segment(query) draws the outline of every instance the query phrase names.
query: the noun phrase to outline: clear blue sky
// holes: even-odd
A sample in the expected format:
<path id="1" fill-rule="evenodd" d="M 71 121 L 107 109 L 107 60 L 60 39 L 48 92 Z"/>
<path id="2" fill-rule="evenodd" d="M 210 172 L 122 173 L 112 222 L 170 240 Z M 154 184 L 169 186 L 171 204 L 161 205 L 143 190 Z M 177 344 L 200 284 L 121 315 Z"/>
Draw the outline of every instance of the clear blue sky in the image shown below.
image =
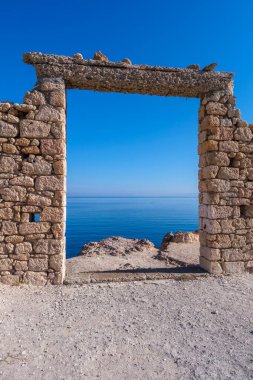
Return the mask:
<path id="1" fill-rule="evenodd" d="M 21 102 L 26 91 L 32 89 L 35 79 L 34 69 L 22 62 L 22 53 L 29 51 L 69 55 L 79 52 L 91 59 L 95 51 L 100 50 L 114 62 L 128 56 L 134 63 L 178 67 L 184 67 L 195 62 L 203 66 L 212 62 L 219 62 L 219 70 L 235 72 L 235 93 L 237 97 L 237 106 L 241 109 L 244 119 L 253 122 L 253 52 L 252 37 L 253 1 L 194 0 L 188 1 L 163 0 L 95 1 L 66 0 L 36 2 L 29 0 L 19 1 L 1 2 L 1 21 L 0 26 L 1 44 L 0 99 Z M 197 192 L 197 119 L 198 99 L 168 98 L 133 95 L 98 93 L 73 90 L 68 92 L 68 185 L 69 195 L 165 195 Z"/>

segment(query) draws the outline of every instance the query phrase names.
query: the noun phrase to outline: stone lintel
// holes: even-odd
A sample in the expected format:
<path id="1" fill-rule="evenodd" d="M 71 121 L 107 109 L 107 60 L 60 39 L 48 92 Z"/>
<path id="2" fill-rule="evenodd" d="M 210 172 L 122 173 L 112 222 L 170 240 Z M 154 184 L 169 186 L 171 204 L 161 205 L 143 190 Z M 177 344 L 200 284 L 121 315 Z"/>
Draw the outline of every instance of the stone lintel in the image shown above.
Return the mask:
<path id="1" fill-rule="evenodd" d="M 44 54 L 38 53 L 26 53 L 23 57 L 24 62 L 34 66 L 39 79 L 47 77 L 58 78 L 60 77 L 64 79 L 67 89 L 74 89 L 72 88 L 109 92 L 133 93 L 163 96 L 174 96 L 200 98 L 208 93 L 213 93 L 219 91 L 226 91 L 232 94 L 233 88 L 232 73 L 212 71 L 208 72 L 197 70 L 143 65 L 133 65 L 122 62 L 101 62 L 94 60 L 79 59 L 70 57 Z"/>

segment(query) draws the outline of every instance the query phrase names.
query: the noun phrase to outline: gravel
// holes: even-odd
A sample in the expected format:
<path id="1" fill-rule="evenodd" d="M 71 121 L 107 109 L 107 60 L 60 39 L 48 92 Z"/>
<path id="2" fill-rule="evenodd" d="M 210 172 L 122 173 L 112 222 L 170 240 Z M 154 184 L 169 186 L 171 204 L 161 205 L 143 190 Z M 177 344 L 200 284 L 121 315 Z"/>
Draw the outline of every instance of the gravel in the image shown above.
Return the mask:
<path id="1" fill-rule="evenodd" d="M 177 281 L 173 280 L 150 282 L 116 283 L 87 285 L 81 286 L 17 287 L 1 286 L 0 331 L 0 378 L 9 380 L 32 379 L 114 379 L 216 379 L 253 379 L 253 275 L 215 277 L 210 276 L 192 281 Z"/>

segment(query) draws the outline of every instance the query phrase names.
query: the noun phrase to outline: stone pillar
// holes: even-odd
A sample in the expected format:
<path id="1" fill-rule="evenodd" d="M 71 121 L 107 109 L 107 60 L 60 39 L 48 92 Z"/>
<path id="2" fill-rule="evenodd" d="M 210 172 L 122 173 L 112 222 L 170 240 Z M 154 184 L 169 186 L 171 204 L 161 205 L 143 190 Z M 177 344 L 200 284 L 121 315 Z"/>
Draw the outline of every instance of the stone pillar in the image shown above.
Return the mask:
<path id="1" fill-rule="evenodd" d="M 65 88 L 64 81 L 60 78 L 40 78 L 33 91 L 26 94 L 23 104 L 0 103 L 0 246 L 0 282 L 7 284 L 15 284 L 22 283 L 38 285 L 55 284 L 61 284 L 64 278 L 65 258 L 65 241 L 66 195 L 65 179 L 66 173 L 66 138 L 65 127 L 66 119 Z"/>
<path id="2" fill-rule="evenodd" d="M 200 195 L 199 199 L 200 235 L 200 265 L 208 271 L 215 274 L 228 273 L 239 273 L 250 269 L 250 260 L 252 260 L 252 242 L 249 237 L 252 220 L 246 218 L 248 207 L 252 202 L 251 197 L 253 182 L 247 184 L 248 171 L 247 167 L 252 165 L 251 159 L 247 159 L 245 153 L 245 142 L 247 146 L 246 151 L 253 152 L 252 133 L 246 122 L 240 120 L 240 111 L 235 109 L 235 99 L 229 91 L 213 93 L 201 99 L 199 114 L 199 153 L 200 157 L 199 164 L 199 187 Z"/>

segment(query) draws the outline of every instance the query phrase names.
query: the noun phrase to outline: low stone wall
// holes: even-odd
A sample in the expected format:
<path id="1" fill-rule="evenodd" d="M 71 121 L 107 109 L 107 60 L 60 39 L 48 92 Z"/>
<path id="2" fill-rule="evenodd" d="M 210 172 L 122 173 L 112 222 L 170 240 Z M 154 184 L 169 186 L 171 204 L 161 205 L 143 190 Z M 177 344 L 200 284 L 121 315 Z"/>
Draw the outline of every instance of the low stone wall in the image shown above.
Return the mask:
<path id="1" fill-rule="evenodd" d="M 235 108 L 235 99 L 233 92 L 232 74 L 190 69 L 179 69 L 132 65 L 128 61 L 115 63 L 83 59 L 78 53 L 74 58 L 34 53 L 29 53 L 24 56 L 25 62 L 33 64 L 37 73 L 38 81 L 33 90 L 25 95 L 24 104 L 0 103 L 0 282 L 7 284 L 16 284 L 23 283 L 40 285 L 63 283 L 65 267 L 66 147 L 66 112 L 65 88 L 74 88 L 170 96 L 200 97 L 199 119 L 199 140 L 200 244 L 200 265 L 211 273 L 238 273 L 246 271 L 253 272 L 253 133 L 253 127 L 241 119 L 240 111 Z"/>

